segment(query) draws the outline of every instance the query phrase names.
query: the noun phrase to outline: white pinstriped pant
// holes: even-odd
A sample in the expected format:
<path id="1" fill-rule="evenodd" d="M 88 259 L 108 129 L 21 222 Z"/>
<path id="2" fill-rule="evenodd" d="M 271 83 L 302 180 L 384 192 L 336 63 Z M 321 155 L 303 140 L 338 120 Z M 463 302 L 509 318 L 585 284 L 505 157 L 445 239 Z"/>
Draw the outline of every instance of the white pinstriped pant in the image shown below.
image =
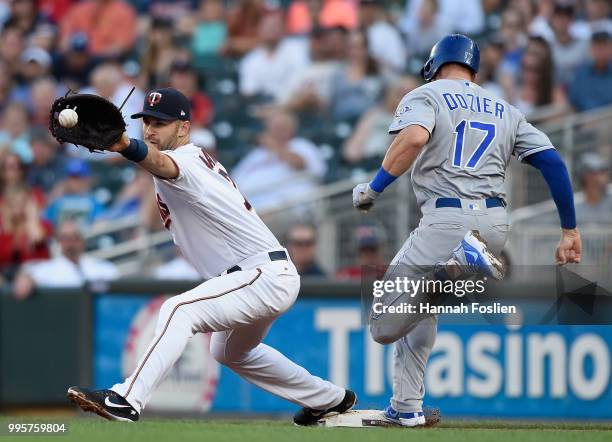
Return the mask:
<path id="1" fill-rule="evenodd" d="M 144 409 L 157 385 L 161 382 L 182 353 L 188 341 L 196 332 L 213 332 L 210 350 L 215 359 L 228 367 L 248 381 L 272 393 L 298 405 L 315 409 L 327 409 L 340 403 L 344 396 L 344 389 L 313 375 L 271 347 L 261 343 L 276 318 L 291 307 L 299 292 L 299 276 L 293 264 L 286 261 L 271 261 L 253 269 L 236 272 L 214 278 L 185 293 L 168 299 L 161 307 L 153 341 L 139 362 L 135 372 L 122 383 L 113 386 L 112 390 L 123 396 L 139 412 Z"/>

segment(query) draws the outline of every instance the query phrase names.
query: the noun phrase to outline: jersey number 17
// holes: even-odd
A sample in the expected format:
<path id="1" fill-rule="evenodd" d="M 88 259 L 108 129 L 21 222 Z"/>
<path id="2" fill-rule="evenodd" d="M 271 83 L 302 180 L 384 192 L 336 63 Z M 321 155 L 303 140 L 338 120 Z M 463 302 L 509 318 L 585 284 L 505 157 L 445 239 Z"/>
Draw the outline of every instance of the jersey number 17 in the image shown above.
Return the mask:
<path id="1" fill-rule="evenodd" d="M 463 120 L 456 126 L 455 131 L 456 137 L 452 157 L 452 165 L 457 168 L 474 169 L 477 167 L 481 159 L 492 143 L 496 134 L 496 124 L 488 123 L 477 121 L 473 121 Z M 481 131 L 486 133 L 483 139 L 464 165 L 463 162 L 463 157 L 464 143 L 466 128 L 469 124 L 470 129 Z"/>

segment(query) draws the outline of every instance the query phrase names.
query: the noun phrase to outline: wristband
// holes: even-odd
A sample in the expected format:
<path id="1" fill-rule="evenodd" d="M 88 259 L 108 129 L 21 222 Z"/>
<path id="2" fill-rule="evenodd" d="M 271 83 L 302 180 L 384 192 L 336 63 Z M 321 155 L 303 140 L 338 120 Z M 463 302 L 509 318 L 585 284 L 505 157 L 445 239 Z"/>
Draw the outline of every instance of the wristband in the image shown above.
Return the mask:
<path id="1" fill-rule="evenodd" d="M 392 175 L 386 171 L 382 166 L 373 179 L 370 183 L 370 188 L 376 192 L 380 193 L 390 184 L 398 178 Z"/>
<path id="2" fill-rule="evenodd" d="M 131 161 L 138 162 L 144 160 L 148 153 L 148 147 L 144 141 L 138 139 L 130 138 L 130 145 L 124 150 L 120 152 L 122 156 Z"/>

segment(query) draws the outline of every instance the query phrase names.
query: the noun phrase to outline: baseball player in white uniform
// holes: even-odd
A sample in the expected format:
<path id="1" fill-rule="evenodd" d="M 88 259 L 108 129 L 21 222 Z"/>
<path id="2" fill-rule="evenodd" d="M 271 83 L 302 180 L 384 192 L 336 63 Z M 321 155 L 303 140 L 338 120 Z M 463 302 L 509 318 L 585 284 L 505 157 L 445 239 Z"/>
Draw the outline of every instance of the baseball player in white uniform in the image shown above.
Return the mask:
<path id="1" fill-rule="evenodd" d="M 196 333 L 212 333 L 210 350 L 215 359 L 255 385 L 303 407 L 293 418 L 297 425 L 312 425 L 325 415 L 344 412 L 352 408 L 357 400 L 355 394 L 309 373 L 274 349 L 261 342 L 276 318 L 291 307 L 298 295 L 300 284 L 299 274 L 284 249 L 241 194 L 222 165 L 202 149 L 189 142 L 190 122 L 190 106 L 186 97 L 172 87 L 153 90 L 146 96 L 142 111 L 131 118 L 143 118 L 145 142 L 128 138 L 127 133 L 112 149 L 153 174 L 157 201 L 164 226 L 171 232 L 174 241 L 185 257 L 207 281 L 186 293 L 170 298 L 161 306 L 154 338 L 133 373 L 123 382 L 104 390 L 93 391 L 78 387 L 69 388 L 67 397 L 83 409 L 111 420 L 137 421 L 155 389 L 182 353 L 189 339 Z"/>
<path id="2" fill-rule="evenodd" d="M 504 268 L 494 254 L 501 252 L 509 230 L 503 183 L 511 156 L 540 170 L 550 189 L 560 216 L 562 231 L 555 257 L 558 265 L 580 261 L 581 239 L 577 229 L 571 182 L 563 162 L 546 135 L 531 125 L 517 109 L 474 83 L 480 58 L 478 46 L 466 36 L 455 34 L 442 38 L 434 47 L 422 71 L 426 84 L 408 93 L 400 103 L 389 131 L 397 135 L 388 150 L 379 171 L 370 183 L 359 184 L 353 191 L 353 204 L 357 209 L 370 210 L 379 194 L 399 176 L 412 167 L 412 183 L 423 217 L 392 261 L 386 277 L 390 279 L 401 276 L 417 279 L 425 277 L 448 281 L 479 272 L 501 280 Z M 423 403 L 425 367 L 436 337 L 437 317 L 433 315 L 378 313 L 373 312 L 370 317 L 370 330 L 375 341 L 384 344 L 394 343 L 393 396 L 383 415 L 389 420 L 407 427 L 424 425 Z M 390 293 L 381 300 L 387 307 L 409 303 L 414 298 L 407 293 Z"/>

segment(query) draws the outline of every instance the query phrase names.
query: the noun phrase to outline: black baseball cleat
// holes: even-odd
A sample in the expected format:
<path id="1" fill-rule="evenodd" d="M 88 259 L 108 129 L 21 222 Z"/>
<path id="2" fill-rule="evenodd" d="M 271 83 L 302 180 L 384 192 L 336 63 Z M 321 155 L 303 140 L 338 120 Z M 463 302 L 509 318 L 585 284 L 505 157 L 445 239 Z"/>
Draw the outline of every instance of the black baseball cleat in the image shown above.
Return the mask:
<path id="1" fill-rule="evenodd" d="M 125 398 L 113 391 L 107 389 L 94 391 L 79 387 L 73 386 L 68 389 L 66 397 L 79 406 L 82 410 L 95 413 L 109 420 L 132 422 L 138 421 L 139 417 L 139 413 L 129 404 Z"/>
<path id="2" fill-rule="evenodd" d="M 357 397 L 355 393 L 349 390 L 345 390 L 345 395 L 340 404 L 326 410 L 316 410 L 308 408 L 303 408 L 296 413 L 293 419 L 295 424 L 301 426 L 307 426 L 316 425 L 319 420 L 330 415 L 340 414 L 350 410 L 357 404 Z"/>

